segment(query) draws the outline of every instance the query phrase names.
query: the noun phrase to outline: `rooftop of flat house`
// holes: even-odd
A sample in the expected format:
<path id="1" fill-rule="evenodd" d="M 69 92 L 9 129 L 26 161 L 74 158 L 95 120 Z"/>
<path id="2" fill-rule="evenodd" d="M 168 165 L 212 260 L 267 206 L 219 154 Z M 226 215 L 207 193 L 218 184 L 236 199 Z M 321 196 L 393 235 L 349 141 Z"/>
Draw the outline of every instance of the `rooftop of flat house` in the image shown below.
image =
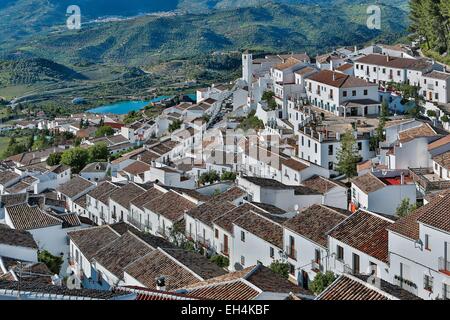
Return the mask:
<path id="1" fill-rule="evenodd" d="M 61 219 L 57 218 L 50 214 L 43 211 L 37 206 L 31 206 L 27 203 L 24 203 L 6 207 L 6 210 L 9 217 L 14 228 L 20 230 L 29 230 L 45 228 L 60 225 L 62 226 L 63 222 Z"/>
<path id="2" fill-rule="evenodd" d="M 424 74 L 423 77 L 439 80 L 446 80 L 450 78 L 450 73 L 433 70 L 433 71 Z"/>
<path id="3" fill-rule="evenodd" d="M 151 166 L 148 164 L 144 162 L 140 161 L 137 160 L 132 163 L 121 170 L 123 171 L 130 174 L 134 175 L 138 175 L 150 170 Z"/>
<path id="4" fill-rule="evenodd" d="M 143 205 L 143 207 L 157 214 L 161 215 L 166 218 L 173 222 L 178 221 L 184 217 L 184 213 L 196 207 L 195 203 L 176 193 L 172 191 L 170 191 L 157 198 Z"/>
<path id="5" fill-rule="evenodd" d="M 129 208 L 130 202 L 131 200 L 137 196 L 141 195 L 147 190 L 140 186 L 139 186 L 133 183 L 130 183 L 123 186 L 109 194 L 109 198 L 113 201 L 125 208 Z"/>
<path id="6" fill-rule="evenodd" d="M 107 244 L 95 253 L 94 256 L 95 261 L 106 269 L 120 279 L 122 278 L 124 269 L 131 263 L 144 256 L 154 250 L 151 246 L 134 234 L 128 231 L 117 239 Z"/>
<path id="7" fill-rule="evenodd" d="M 393 57 L 388 55 L 374 54 L 370 54 L 360 58 L 355 61 L 356 63 L 360 63 L 373 65 L 394 68 L 401 69 L 422 70 L 427 68 L 431 66 L 431 65 L 427 60 L 423 59 L 413 59 L 407 58 Z"/>
<path id="8" fill-rule="evenodd" d="M 80 289 L 70 290 L 65 287 L 35 282 L 22 282 L 20 288 L 20 292 L 22 296 L 22 300 L 26 296 L 33 296 L 37 299 L 66 300 L 112 300 L 127 296 L 130 296 L 130 299 L 134 299 L 135 295 L 128 292 L 120 291 L 110 291 L 86 289 Z M 11 295 L 17 293 L 17 283 L 13 281 L 0 281 L 0 294 Z"/>
<path id="9" fill-rule="evenodd" d="M 12 229 L 6 225 L 0 224 L 0 244 L 4 244 L 6 245 L 24 247 L 34 249 L 38 249 L 38 246 L 31 233 L 27 231 L 23 230 Z"/>
<path id="10" fill-rule="evenodd" d="M 151 252 L 127 266 L 124 271 L 144 286 L 150 288 L 156 288 L 157 284 L 156 284 L 158 277 L 164 275 L 166 282 L 166 290 L 173 290 L 185 286 L 199 282 L 201 278 L 183 265 L 179 263 L 174 259 L 163 251 L 159 249 Z"/>
<path id="11" fill-rule="evenodd" d="M 450 134 L 449 134 L 445 136 L 444 137 L 437 140 L 433 142 L 428 145 L 428 150 L 430 151 L 438 148 L 448 144 L 449 146 L 450 144 Z"/>
<path id="12" fill-rule="evenodd" d="M 295 195 L 315 195 L 319 194 L 318 192 L 305 186 L 300 185 L 296 186 L 286 185 L 278 181 L 273 179 L 264 178 L 256 177 L 244 176 L 241 178 L 248 181 L 253 184 L 257 185 L 264 188 L 280 190 L 293 190 Z"/>
<path id="13" fill-rule="evenodd" d="M 273 67 L 274 69 L 283 71 L 292 67 L 300 63 L 302 63 L 302 61 L 299 61 L 299 60 L 292 57 L 288 57 L 283 63 L 278 64 Z"/>
<path id="14" fill-rule="evenodd" d="M 348 70 L 354 67 L 353 64 L 347 63 L 345 63 L 340 66 L 336 68 L 336 71 L 340 71 L 343 72 Z"/>
<path id="15" fill-rule="evenodd" d="M 18 179 L 21 176 L 13 171 L 7 170 L 3 170 L 5 171 L 0 171 L 0 185 L 5 185 L 14 180 Z"/>
<path id="16" fill-rule="evenodd" d="M 308 74 L 311 73 L 319 72 L 318 70 L 312 67 L 308 66 L 306 67 L 305 67 L 294 72 L 296 74 L 303 76 Z"/>
<path id="17" fill-rule="evenodd" d="M 120 187 L 108 181 L 104 181 L 99 183 L 96 187 L 86 194 L 89 196 L 105 204 L 107 204 L 108 203 L 109 195 L 113 192 L 120 188 Z"/>
<path id="18" fill-rule="evenodd" d="M 86 165 L 81 171 L 81 173 L 84 173 L 103 172 L 107 170 L 109 163 L 107 162 L 96 162 Z"/>
<path id="19" fill-rule="evenodd" d="M 330 236 L 342 242 L 383 262 L 388 262 L 388 233 L 387 228 L 393 225 L 394 221 L 379 215 L 374 214 L 361 210 L 359 210 L 346 219 L 329 233 Z"/>
<path id="20" fill-rule="evenodd" d="M 240 206 L 234 208 L 217 218 L 213 221 L 214 223 L 215 224 L 231 234 L 233 233 L 233 223 L 236 219 L 250 211 L 262 212 L 262 210 L 253 205 L 249 203 L 247 203 Z"/>
<path id="21" fill-rule="evenodd" d="M 296 171 L 302 171 L 310 167 L 309 163 L 304 162 L 299 160 L 293 159 L 295 158 L 292 158 L 288 159 L 283 159 L 281 164 Z"/>
<path id="22" fill-rule="evenodd" d="M 264 292 L 290 294 L 288 293 L 300 294 L 306 296 L 313 296 L 309 291 L 293 284 L 291 282 L 277 274 L 265 266 L 260 264 L 249 267 L 242 270 L 233 272 L 207 280 L 193 284 L 184 288 L 190 295 L 205 299 L 244 300 L 254 299 Z"/>
<path id="23" fill-rule="evenodd" d="M 351 300 L 355 301 L 362 300 L 421 300 L 420 298 L 397 286 L 395 286 L 383 280 L 380 280 L 381 287 L 379 288 L 374 285 L 367 282 L 367 276 L 355 276 L 344 274 L 337 278 L 335 282 L 334 282 L 319 295 L 315 300 Z"/>
<path id="24" fill-rule="evenodd" d="M 80 176 L 73 176 L 69 181 L 61 185 L 57 188 L 57 191 L 63 194 L 69 198 L 75 197 L 87 189 L 88 189 L 95 185 L 94 183 L 88 180 L 83 178 Z"/>
<path id="25" fill-rule="evenodd" d="M 388 228 L 388 230 L 414 240 L 419 240 L 419 223 L 421 223 L 443 231 L 449 233 L 450 231 L 450 212 L 448 209 L 450 205 L 450 194 L 444 192 L 441 196 L 433 197 L 429 203 L 419 208 L 405 217 L 401 218 Z"/>
<path id="26" fill-rule="evenodd" d="M 447 151 L 432 158 L 434 162 L 438 164 L 440 166 L 448 170 L 450 170 L 450 151 Z"/>
<path id="27" fill-rule="evenodd" d="M 161 196 L 165 193 L 153 187 L 146 191 L 142 194 L 134 198 L 130 201 L 130 205 L 133 205 L 142 210 L 143 210 L 143 206 L 147 203 L 157 198 L 161 197 Z"/>
<path id="28" fill-rule="evenodd" d="M 347 187 L 341 183 L 333 180 L 328 179 L 318 175 L 316 175 L 304 181 L 303 180 L 302 184 L 307 187 L 322 194 L 324 194 L 328 192 L 336 187 L 342 187 L 346 189 L 347 189 Z"/>
<path id="29" fill-rule="evenodd" d="M 218 195 L 214 196 L 208 201 L 186 212 L 186 214 L 203 222 L 211 226 L 213 225 L 213 221 L 217 218 L 236 207 L 233 202 L 234 201 L 240 198 L 242 198 L 247 194 L 243 190 L 237 187 L 232 187 L 224 192 Z"/>
<path id="30" fill-rule="evenodd" d="M 12 194 L 4 195 L 0 195 L 0 208 L 10 206 L 19 204 L 27 202 L 28 197 L 27 193 L 21 193 L 17 194 Z"/>
<path id="31" fill-rule="evenodd" d="M 398 136 L 399 140 L 399 142 L 404 143 L 408 142 L 417 138 L 428 137 L 434 137 L 439 138 L 439 136 L 437 132 L 427 123 L 423 123 L 413 128 L 412 128 L 399 132 Z"/>
<path id="32" fill-rule="evenodd" d="M 283 249 L 283 227 L 280 225 L 288 219 L 284 218 L 274 215 L 256 213 L 252 211 L 248 211 L 232 222 L 237 226 L 270 243 L 278 248 Z"/>
<path id="33" fill-rule="evenodd" d="M 283 226 L 292 231 L 311 240 L 324 247 L 327 247 L 328 241 L 328 232 L 350 216 L 352 212 L 346 212 L 342 210 L 338 210 L 322 205 L 314 205 L 299 213 L 299 214 L 283 223 Z"/>
<path id="34" fill-rule="evenodd" d="M 108 225 L 101 226 L 74 231 L 68 233 L 69 238 L 73 241 L 83 255 L 90 261 L 94 257 L 95 253 L 103 247 L 120 237 L 120 234 L 115 231 Z"/>
<path id="35" fill-rule="evenodd" d="M 342 73 L 336 72 L 329 70 L 323 70 L 309 77 L 308 80 L 317 82 L 337 88 L 348 88 L 363 87 L 378 86 L 377 84 L 371 83 L 353 76 L 347 75 Z"/>
<path id="36" fill-rule="evenodd" d="M 47 149 L 36 151 L 27 152 L 12 156 L 6 159 L 13 161 L 22 165 L 29 165 L 33 164 L 40 163 L 42 158 L 44 158 L 48 157 L 51 153 L 62 152 L 64 151 L 64 149 L 57 147 L 53 147 Z"/>

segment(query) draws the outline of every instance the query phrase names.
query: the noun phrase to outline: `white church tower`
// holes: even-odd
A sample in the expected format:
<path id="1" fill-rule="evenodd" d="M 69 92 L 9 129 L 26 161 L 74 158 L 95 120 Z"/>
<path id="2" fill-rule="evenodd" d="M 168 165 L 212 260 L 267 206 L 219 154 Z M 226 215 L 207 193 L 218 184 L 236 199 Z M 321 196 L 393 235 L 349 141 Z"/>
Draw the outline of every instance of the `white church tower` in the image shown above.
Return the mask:
<path id="1" fill-rule="evenodd" d="M 250 87 L 253 81 L 253 69 L 252 71 L 253 59 L 252 54 L 248 52 L 248 50 L 243 53 L 242 58 L 242 78 L 247 84 Z"/>

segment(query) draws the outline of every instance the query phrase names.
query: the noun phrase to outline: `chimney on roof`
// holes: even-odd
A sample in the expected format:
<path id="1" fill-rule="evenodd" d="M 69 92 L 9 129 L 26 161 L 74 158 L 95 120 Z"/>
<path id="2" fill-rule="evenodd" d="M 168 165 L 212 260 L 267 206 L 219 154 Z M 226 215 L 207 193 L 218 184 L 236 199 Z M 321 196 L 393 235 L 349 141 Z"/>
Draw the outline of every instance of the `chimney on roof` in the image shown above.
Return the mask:
<path id="1" fill-rule="evenodd" d="M 166 280 L 164 276 L 161 276 L 156 279 L 156 289 L 160 291 L 166 291 Z"/>
<path id="2" fill-rule="evenodd" d="M 333 81 L 336 81 L 336 75 L 334 71 L 333 74 Z"/>
<path id="3" fill-rule="evenodd" d="M 388 53 L 386 57 L 387 57 L 387 62 L 391 61 L 390 60 L 390 55 Z"/>

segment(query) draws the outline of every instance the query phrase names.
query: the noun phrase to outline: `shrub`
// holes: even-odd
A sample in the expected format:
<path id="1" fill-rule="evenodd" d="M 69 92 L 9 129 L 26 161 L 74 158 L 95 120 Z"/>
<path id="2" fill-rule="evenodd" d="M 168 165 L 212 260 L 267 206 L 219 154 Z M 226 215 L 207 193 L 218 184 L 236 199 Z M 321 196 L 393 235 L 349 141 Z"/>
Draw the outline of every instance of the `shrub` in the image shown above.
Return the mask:
<path id="1" fill-rule="evenodd" d="M 59 274 L 60 272 L 61 267 L 63 263 L 63 258 L 61 257 L 55 256 L 53 255 L 49 252 L 45 250 L 38 253 L 38 261 L 45 264 L 53 274 Z"/>
<path id="2" fill-rule="evenodd" d="M 314 279 L 309 286 L 309 287 L 313 293 L 317 295 L 324 291 L 328 286 L 334 282 L 336 278 L 335 274 L 330 271 L 328 271 L 324 274 L 325 273 L 318 273 Z"/>
<path id="3" fill-rule="evenodd" d="M 218 265 L 219 267 L 224 268 L 228 267 L 229 265 L 229 259 L 223 256 L 219 255 L 215 255 L 211 257 L 210 260 L 211 261 Z"/>
<path id="4" fill-rule="evenodd" d="M 284 278 L 288 279 L 289 277 L 289 264 L 281 261 L 274 261 L 269 267 L 272 271 L 280 275 Z"/>

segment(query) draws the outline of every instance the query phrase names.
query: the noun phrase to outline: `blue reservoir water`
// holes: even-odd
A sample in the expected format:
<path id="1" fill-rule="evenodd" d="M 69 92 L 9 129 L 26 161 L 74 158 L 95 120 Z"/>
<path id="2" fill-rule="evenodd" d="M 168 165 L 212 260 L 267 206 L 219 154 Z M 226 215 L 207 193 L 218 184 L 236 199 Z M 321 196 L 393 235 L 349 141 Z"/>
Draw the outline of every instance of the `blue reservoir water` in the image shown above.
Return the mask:
<path id="1" fill-rule="evenodd" d="M 93 109 L 87 110 L 87 112 L 99 114 L 106 114 L 108 113 L 121 115 L 122 114 L 126 114 L 131 111 L 138 111 L 142 109 L 150 103 L 154 102 L 158 102 L 165 99 L 170 98 L 170 96 L 160 96 L 151 100 L 145 101 L 125 101 L 112 104 L 98 107 Z"/>

